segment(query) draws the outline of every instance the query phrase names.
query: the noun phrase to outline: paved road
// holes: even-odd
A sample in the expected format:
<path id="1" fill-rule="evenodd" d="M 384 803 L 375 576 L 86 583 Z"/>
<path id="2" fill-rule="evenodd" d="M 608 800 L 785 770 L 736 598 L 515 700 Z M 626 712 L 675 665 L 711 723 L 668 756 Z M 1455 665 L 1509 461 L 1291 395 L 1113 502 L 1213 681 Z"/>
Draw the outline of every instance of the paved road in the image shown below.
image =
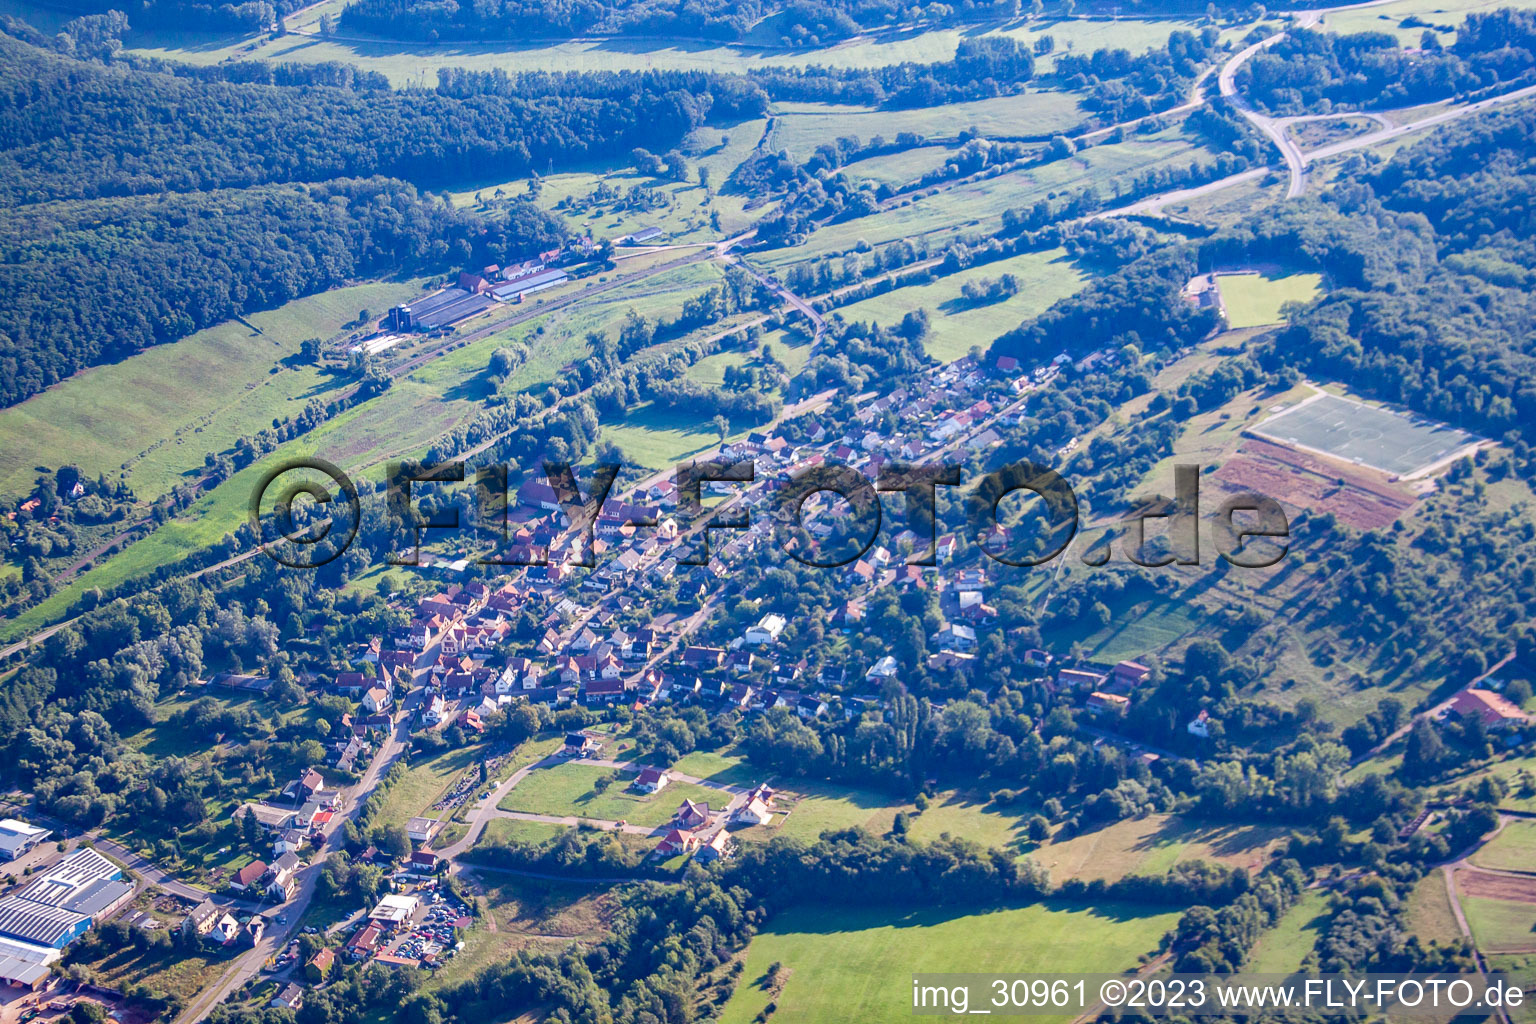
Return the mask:
<path id="1" fill-rule="evenodd" d="M 261 942 L 231 963 L 217 983 L 205 989 L 189 1003 L 178 1020 L 183 1024 L 194 1024 L 205 1019 L 213 1007 L 257 975 L 266 960 L 287 944 L 297 931 L 298 924 L 314 895 L 323 863 L 322 857 L 299 871 L 299 893 L 269 916 L 269 929 Z M 354 820 L 389 768 L 404 750 L 409 738 L 408 725 L 411 716 L 407 713 L 401 715 L 392 734 L 381 746 L 361 780 L 345 792 L 350 805 L 347 811 L 334 817 L 323 829 L 328 843 L 345 822 Z M 286 917 L 286 924 L 278 924 L 278 916 Z"/>
<path id="2" fill-rule="evenodd" d="M 1286 162 L 1290 175 L 1287 198 L 1294 198 L 1301 195 L 1305 188 L 1304 163 L 1300 149 L 1290 138 L 1283 125 L 1277 123 L 1274 119 L 1255 110 L 1238 91 L 1235 84 L 1235 74 L 1242 64 L 1261 51 L 1281 42 L 1288 33 L 1281 32 L 1253 44 L 1236 54 L 1222 67 L 1218 78 L 1221 95 L 1230 100 L 1239 112 L 1274 143 Z"/>
<path id="3" fill-rule="evenodd" d="M 465 835 L 455 843 L 437 851 L 441 857 L 456 859 L 471 849 L 478 840 L 489 822 L 496 819 L 520 820 L 573 826 L 594 824 L 607 830 L 642 836 L 663 835 L 673 827 L 670 823 L 653 827 L 626 824 L 621 826 L 617 821 L 581 816 L 564 816 L 500 810 L 499 805 L 516 786 L 535 771 L 570 762 L 627 771 L 638 771 L 645 766 L 635 762 L 595 758 L 571 758 L 556 754 L 545 757 L 516 771 L 482 799 Z M 731 796 L 726 805 L 712 810 L 713 824 L 722 827 L 730 812 L 745 802 L 749 788 L 713 782 L 674 771 L 668 771 L 675 781 L 711 788 Z"/>

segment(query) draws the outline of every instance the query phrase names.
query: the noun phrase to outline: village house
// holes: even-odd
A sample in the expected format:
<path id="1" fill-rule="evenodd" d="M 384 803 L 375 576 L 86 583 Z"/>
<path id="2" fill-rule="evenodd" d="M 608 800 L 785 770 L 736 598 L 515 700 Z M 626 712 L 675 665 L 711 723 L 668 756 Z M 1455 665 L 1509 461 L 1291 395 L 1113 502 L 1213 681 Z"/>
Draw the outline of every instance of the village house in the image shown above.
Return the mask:
<path id="1" fill-rule="evenodd" d="M 219 914 L 217 920 L 208 934 L 208 940 L 218 945 L 227 946 L 237 942 L 241 936 L 241 927 L 239 921 L 231 914 L 224 912 Z"/>
<path id="2" fill-rule="evenodd" d="M 296 1011 L 302 1007 L 304 996 L 304 989 L 296 983 L 290 982 L 276 995 L 270 1000 L 268 1005 L 274 1009 L 287 1009 Z"/>
<path id="3" fill-rule="evenodd" d="M 1134 689 L 1147 679 L 1151 672 L 1150 668 L 1135 661 L 1125 660 L 1116 664 L 1111 672 L 1111 682 L 1118 688 L 1122 688 L 1126 690 Z"/>
<path id="4" fill-rule="evenodd" d="M 1536 723 L 1536 717 L 1524 711 L 1503 695 L 1493 690 L 1469 687 L 1458 692 L 1450 699 L 1446 714 L 1479 718 L 1489 729 L 1517 728 Z"/>
<path id="5" fill-rule="evenodd" d="M 394 702 L 388 690 L 380 686 L 372 686 L 363 695 L 360 703 L 363 710 L 371 714 L 380 714 L 388 710 Z"/>
<path id="6" fill-rule="evenodd" d="M 724 649 L 701 646 L 689 646 L 684 650 L 683 661 L 685 666 L 698 670 L 711 670 L 720 668 L 726 658 Z"/>
<path id="7" fill-rule="evenodd" d="M 296 873 L 301 865 L 298 856 L 291 851 L 283 854 L 271 865 L 265 877 L 265 892 L 268 897 L 281 902 L 292 898 L 297 888 Z"/>
<path id="8" fill-rule="evenodd" d="M 679 808 L 674 820 L 679 827 L 691 829 L 700 827 L 708 823 L 710 819 L 710 809 L 707 803 L 697 803 L 691 800 L 685 800 Z"/>
<path id="9" fill-rule="evenodd" d="M 318 985 L 327 979 L 334 964 L 335 955 L 333 950 L 327 947 L 319 950 L 305 965 L 305 975 L 307 980 L 314 984 Z"/>
<path id="10" fill-rule="evenodd" d="M 615 677 L 595 678 L 585 683 L 582 690 L 582 701 L 589 706 L 612 703 L 623 699 L 626 691 L 623 679 Z"/>
<path id="11" fill-rule="evenodd" d="M 183 935 L 189 940 L 207 938 L 218 923 L 222 913 L 220 907 L 210 899 L 205 899 L 200 903 L 184 918 L 181 926 Z"/>
<path id="12" fill-rule="evenodd" d="M 676 829 L 672 829 L 657 846 L 657 853 L 664 856 L 693 852 L 699 846 L 699 837 L 692 832 Z"/>
<path id="13" fill-rule="evenodd" d="M 1099 690 L 1105 686 L 1107 680 L 1105 675 L 1098 673 L 1074 669 L 1062 669 L 1057 673 L 1056 682 L 1059 687 L 1072 690 Z"/>
<path id="14" fill-rule="evenodd" d="M 231 887 L 245 892 L 259 891 L 262 887 L 262 881 L 267 874 L 268 866 L 260 860 L 254 860 L 237 871 L 231 879 Z"/>
<path id="15" fill-rule="evenodd" d="M 744 639 L 747 644 L 756 646 L 774 643 L 779 639 L 787 624 L 783 616 L 776 614 L 770 613 L 763 616 L 756 625 L 750 627 L 745 631 Z"/>
<path id="16" fill-rule="evenodd" d="M 734 855 L 736 843 L 727 830 L 722 827 L 699 845 L 696 855 L 697 859 L 704 862 L 709 862 L 722 859 L 728 859 Z"/>
<path id="17" fill-rule="evenodd" d="M 634 783 L 634 788 L 640 792 L 649 793 L 655 793 L 659 792 L 672 781 L 671 775 L 666 771 L 650 767 L 646 767 L 641 769 Z"/>
<path id="18" fill-rule="evenodd" d="M 763 800 L 754 795 L 732 814 L 732 821 L 740 824 L 757 825 L 765 825 L 771 820 L 772 812 Z"/>
<path id="19" fill-rule="evenodd" d="M 1091 714 L 1102 714 L 1123 715 L 1129 706 L 1129 698 L 1123 695 L 1095 691 L 1090 694 L 1085 705 Z"/>

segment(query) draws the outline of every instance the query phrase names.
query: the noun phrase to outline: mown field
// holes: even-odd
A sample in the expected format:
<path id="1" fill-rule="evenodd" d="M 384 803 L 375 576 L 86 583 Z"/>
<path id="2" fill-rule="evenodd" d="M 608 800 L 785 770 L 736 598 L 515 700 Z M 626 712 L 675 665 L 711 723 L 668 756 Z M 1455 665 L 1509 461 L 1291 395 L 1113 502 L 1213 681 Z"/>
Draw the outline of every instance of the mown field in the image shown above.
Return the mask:
<path id="1" fill-rule="evenodd" d="M 878 135 L 893 143 L 900 132 L 913 132 L 932 140 L 953 140 L 959 132 L 971 127 L 992 138 L 1035 137 L 1067 132 L 1084 119 L 1077 93 L 1049 90 L 1035 90 L 1020 94 L 925 108 L 887 110 L 841 105 L 799 103 L 776 117 L 771 147 L 788 150 L 796 159 L 807 159 L 818 145 L 851 135 L 866 143 Z M 884 166 L 893 159 L 888 156 L 865 161 L 871 166 Z M 935 154 L 934 167 L 943 162 L 942 156 Z"/>
<path id="2" fill-rule="evenodd" d="M 1272 929 L 1262 935 L 1249 954 L 1243 970 L 1255 973 L 1270 973 L 1289 974 L 1298 970 L 1306 956 L 1311 953 L 1328 919 L 1328 896 L 1321 891 L 1308 890 Z"/>
<path id="3" fill-rule="evenodd" d="M 641 794 L 629 788 L 635 773 L 620 773 L 612 769 L 576 763 L 566 763 L 535 771 L 521 781 L 499 804 L 503 810 L 558 816 L 567 816 L 610 821 L 623 820 L 635 825 L 655 827 L 668 822 L 685 799 L 721 805 L 728 798 L 718 790 L 675 781 L 656 794 Z M 598 779 L 614 778 L 606 790 L 598 792 Z"/>
<path id="4" fill-rule="evenodd" d="M 1462 895 L 1460 902 L 1479 949 L 1489 952 L 1530 952 L 1536 949 L 1536 904 L 1498 899 Z"/>
<path id="5" fill-rule="evenodd" d="M 912 310 L 923 309 L 929 314 L 930 334 L 924 340 L 925 351 L 943 363 L 963 356 L 975 345 L 985 349 L 992 340 L 1040 313 L 1056 301 L 1081 289 L 1089 277 L 1070 260 L 1063 249 L 1026 253 L 935 279 L 932 283 L 901 288 L 836 309 L 835 314 L 847 321 L 873 321 L 890 327 Z M 961 296 L 964 285 L 998 278 L 1007 273 L 1019 278 L 1019 292 L 1007 300 L 972 305 Z"/>
<path id="6" fill-rule="evenodd" d="M 882 909 L 796 908 L 775 917 L 750 943 L 741 980 L 721 1016 L 721 1024 L 748 1024 L 771 1001 L 778 1005 L 771 1018 L 779 1024 L 847 1024 L 900 1020 L 912 1013 L 912 974 L 931 973 L 1111 971 L 1135 966 L 1139 955 L 1152 951 L 1179 914 L 1112 904 L 1090 907 L 1048 904 L 970 914 L 944 910 L 911 911 Z M 781 963 L 780 984 L 764 987 L 769 966 Z"/>
<path id="7" fill-rule="evenodd" d="M 1233 329 L 1271 325 L 1283 322 L 1282 307 L 1289 302 L 1306 303 L 1318 296 L 1322 285 L 1321 275 L 1315 273 L 1276 275 L 1266 274 L 1223 274 L 1216 277 L 1223 303 L 1226 309 L 1228 326 Z"/>
<path id="8" fill-rule="evenodd" d="M 1499 833 L 1472 856 L 1471 861 L 1478 866 L 1498 870 L 1536 872 L 1536 821 L 1526 820 L 1507 821 Z"/>
<path id="9" fill-rule="evenodd" d="M 139 498 L 153 501 L 204 464 L 205 454 L 226 450 L 240 438 L 271 425 L 271 420 L 299 413 L 311 399 L 333 399 L 349 382 L 310 366 L 283 366 L 308 337 L 329 338 L 365 308 L 376 314 L 420 291 L 421 281 L 379 281 L 303 298 L 271 311 L 248 314 L 246 320 L 261 332 L 232 320 L 175 342 L 148 349 L 119 363 L 92 367 L 18 405 L 0 411 L 0 494 L 20 494 L 31 490 L 36 466 L 78 465 L 89 476 L 104 474 L 111 480 L 124 473 Z"/>

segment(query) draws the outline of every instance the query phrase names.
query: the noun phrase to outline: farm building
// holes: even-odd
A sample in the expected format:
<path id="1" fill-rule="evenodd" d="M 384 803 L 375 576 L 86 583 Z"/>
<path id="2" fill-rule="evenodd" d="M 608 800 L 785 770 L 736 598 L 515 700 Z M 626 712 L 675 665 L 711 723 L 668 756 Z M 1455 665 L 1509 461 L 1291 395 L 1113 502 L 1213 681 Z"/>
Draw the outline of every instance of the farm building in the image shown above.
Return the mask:
<path id="1" fill-rule="evenodd" d="M 490 294 L 499 301 L 519 302 L 525 295 L 561 285 L 570 280 L 569 276 L 565 271 L 557 269 L 545 269 L 516 279 L 493 289 Z"/>
<path id="2" fill-rule="evenodd" d="M 459 287 L 445 289 L 423 299 L 397 306 L 389 311 L 388 326 L 392 331 L 431 330 L 451 324 L 489 308 L 493 303 L 489 296 Z"/>
<path id="3" fill-rule="evenodd" d="M 618 240 L 623 244 L 640 245 L 648 244 L 660 240 L 663 235 L 661 228 L 654 226 L 648 226 Z"/>

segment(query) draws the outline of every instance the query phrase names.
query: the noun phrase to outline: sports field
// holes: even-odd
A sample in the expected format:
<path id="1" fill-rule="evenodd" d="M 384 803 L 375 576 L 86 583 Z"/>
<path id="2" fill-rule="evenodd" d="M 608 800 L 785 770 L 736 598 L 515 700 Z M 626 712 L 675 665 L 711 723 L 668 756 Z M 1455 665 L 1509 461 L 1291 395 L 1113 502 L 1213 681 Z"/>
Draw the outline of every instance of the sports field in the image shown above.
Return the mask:
<path id="1" fill-rule="evenodd" d="M 1480 439 L 1476 435 L 1430 420 L 1409 416 L 1330 394 L 1321 394 L 1258 424 L 1251 433 L 1264 438 L 1398 475 L 1407 475 L 1428 468 Z"/>
<path id="2" fill-rule="evenodd" d="M 914 973 L 1107 971 L 1134 967 L 1140 954 L 1152 951 L 1178 917 L 1178 911 L 1151 912 L 1141 908 L 1110 904 L 1089 907 L 1056 903 L 972 914 L 938 910 L 796 908 L 777 916 L 751 941 L 741 979 L 720 1017 L 722 1024 L 748 1024 L 771 1002 L 778 1004 L 770 1018 L 777 1024 L 860 1024 L 901 1020 L 912 1014 L 911 978 Z M 770 965 L 782 965 L 772 981 L 768 977 Z"/>
<path id="3" fill-rule="evenodd" d="M 1282 308 L 1288 302 L 1309 302 L 1317 296 L 1322 286 L 1321 275 L 1313 273 L 1277 275 L 1248 273 L 1244 274 L 1217 274 L 1216 280 L 1226 312 L 1227 325 L 1234 329 L 1283 323 Z"/>

